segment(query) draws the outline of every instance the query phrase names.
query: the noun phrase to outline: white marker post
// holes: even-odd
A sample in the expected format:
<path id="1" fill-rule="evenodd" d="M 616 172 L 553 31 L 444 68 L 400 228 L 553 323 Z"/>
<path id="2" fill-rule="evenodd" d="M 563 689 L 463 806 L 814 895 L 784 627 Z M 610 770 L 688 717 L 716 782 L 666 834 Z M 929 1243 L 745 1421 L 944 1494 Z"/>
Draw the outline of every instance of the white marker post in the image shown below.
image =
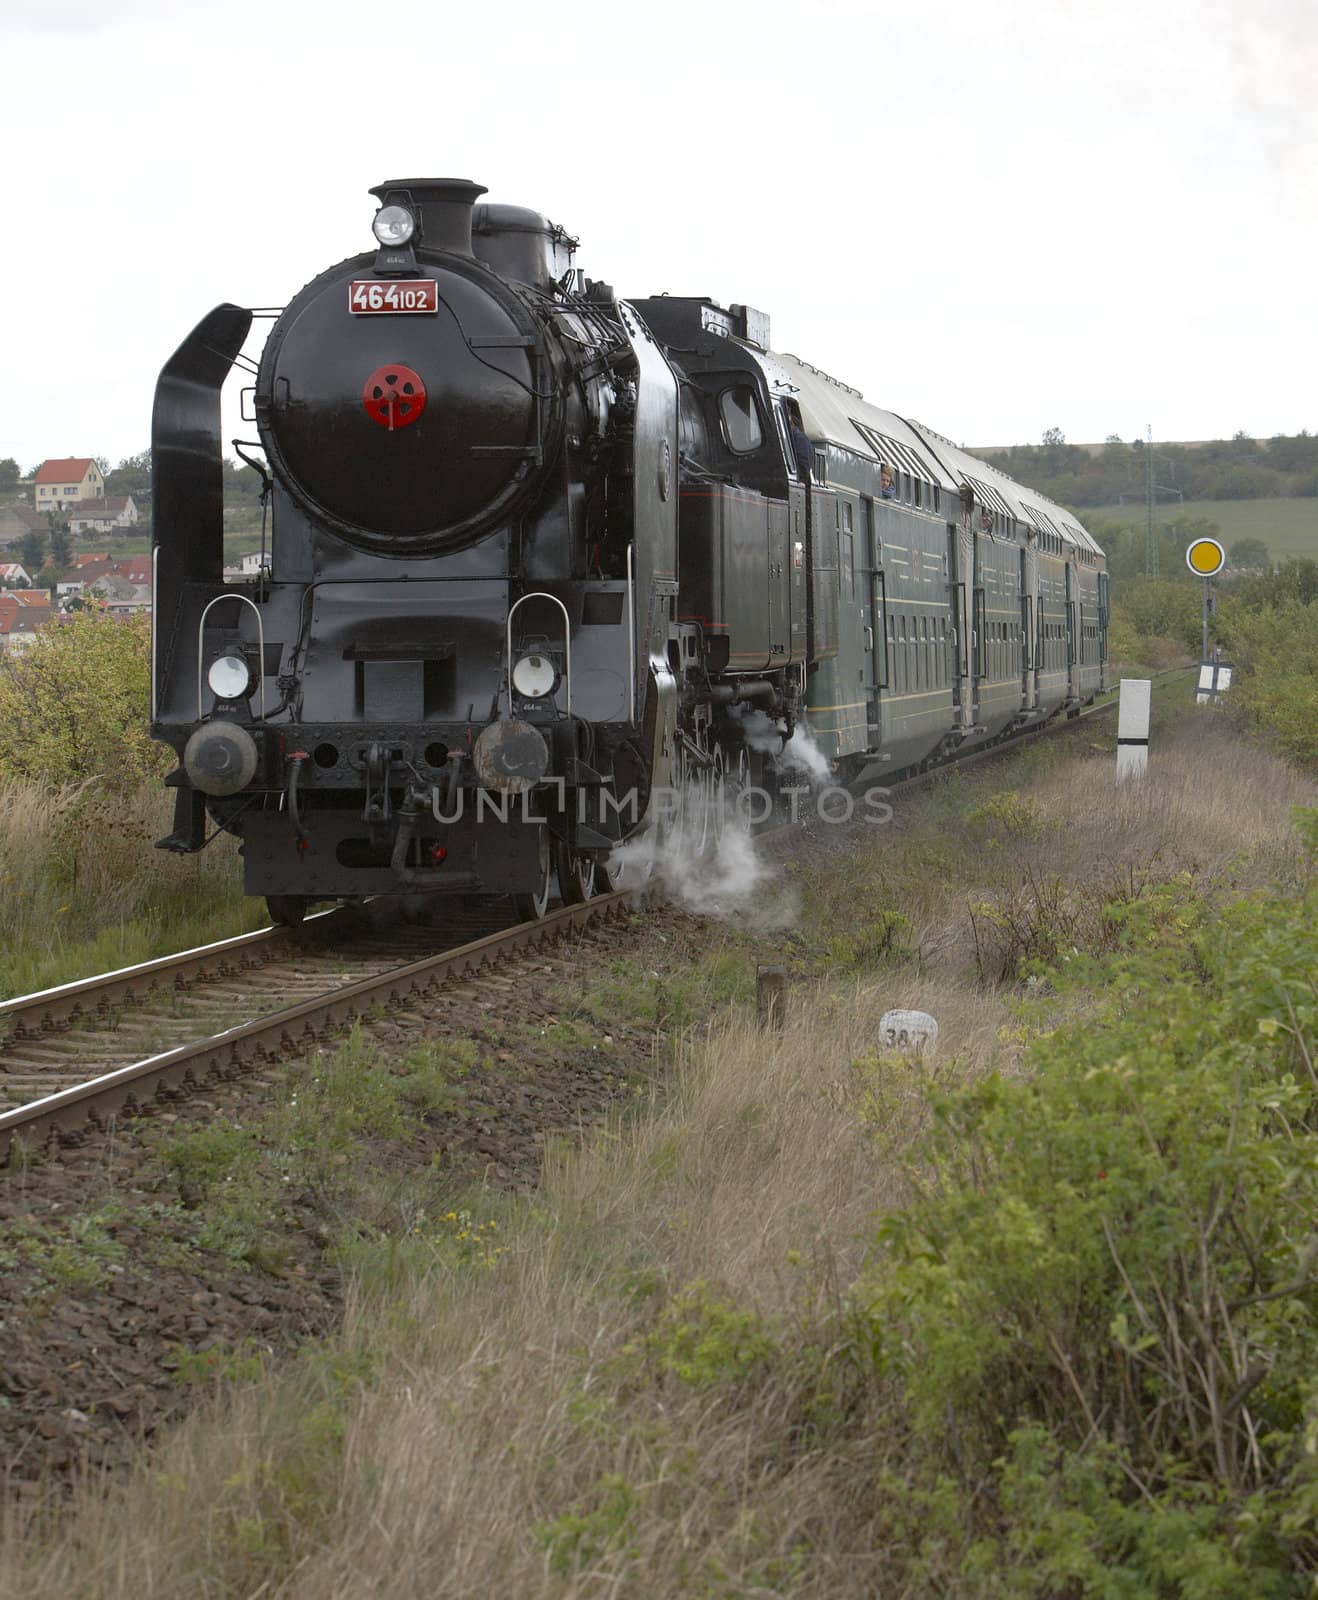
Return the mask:
<path id="1" fill-rule="evenodd" d="M 937 1039 L 938 1025 L 933 1016 L 923 1011 L 908 1009 L 891 1009 L 880 1018 L 880 1037 L 885 1049 L 908 1050 L 916 1054 L 922 1054 L 927 1046 L 932 1046 Z"/>
<path id="2" fill-rule="evenodd" d="M 1119 712 L 1117 746 L 1117 780 L 1144 776 L 1147 768 L 1151 706 L 1151 680 L 1129 679 L 1122 678 L 1119 687 Z"/>

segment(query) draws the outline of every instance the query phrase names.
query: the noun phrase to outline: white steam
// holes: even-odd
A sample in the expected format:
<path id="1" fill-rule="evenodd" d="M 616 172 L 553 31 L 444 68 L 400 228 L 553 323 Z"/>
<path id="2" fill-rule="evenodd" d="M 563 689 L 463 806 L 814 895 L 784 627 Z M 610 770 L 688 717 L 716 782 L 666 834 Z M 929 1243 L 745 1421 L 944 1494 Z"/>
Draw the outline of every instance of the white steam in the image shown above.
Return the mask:
<path id="1" fill-rule="evenodd" d="M 812 783 L 824 785 L 830 781 L 832 775 L 830 762 L 814 743 L 808 729 L 802 726 L 797 728 L 776 759 L 776 764 L 780 772 L 800 771 L 804 773 Z"/>
<path id="2" fill-rule="evenodd" d="M 823 785 L 831 780 L 831 766 L 829 760 L 817 746 L 807 725 L 803 722 L 797 726 L 791 737 L 784 742 L 782 725 L 760 710 L 742 711 L 735 707 L 729 711 L 740 727 L 747 747 L 754 752 L 770 756 L 778 774 L 804 773 L 812 783 Z"/>
<path id="3" fill-rule="evenodd" d="M 690 827 L 650 827 L 614 852 L 611 864 L 625 869 L 624 886 L 630 887 L 648 877 L 660 883 L 671 900 L 693 914 L 764 931 L 776 931 L 793 925 L 799 917 L 799 896 L 795 889 L 781 882 L 781 868 L 766 857 L 744 818 L 729 808 L 720 838 L 709 840 L 702 850 Z"/>
<path id="4" fill-rule="evenodd" d="M 782 880 L 781 865 L 768 857 L 752 831 L 745 813 L 727 795 L 721 829 L 700 827 L 701 808 L 709 804 L 708 791 L 696 783 L 686 793 L 680 820 L 659 804 L 653 808 L 659 816 L 644 832 L 614 851 L 611 864 L 624 870 L 626 887 L 651 877 L 659 880 L 672 900 L 698 916 L 716 918 L 768 932 L 792 926 L 799 917 L 799 894 Z M 766 757 L 780 778 L 803 774 L 814 788 L 827 786 L 833 777 L 830 763 L 803 723 L 784 743 L 784 726 L 760 710 L 735 710 L 731 712 L 739 724 L 747 748 Z"/>

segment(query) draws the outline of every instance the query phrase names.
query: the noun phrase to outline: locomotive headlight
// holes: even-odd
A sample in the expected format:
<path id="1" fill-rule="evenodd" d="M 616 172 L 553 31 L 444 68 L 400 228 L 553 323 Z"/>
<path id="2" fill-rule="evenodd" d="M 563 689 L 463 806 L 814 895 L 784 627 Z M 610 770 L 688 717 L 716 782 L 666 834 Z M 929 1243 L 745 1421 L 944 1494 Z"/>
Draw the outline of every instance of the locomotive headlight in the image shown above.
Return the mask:
<path id="1" fill-rule="evenodd" d="M 215 659 L 208 669 L 207 680 L 212 692 L 221 700 L 237 700 L 247 697 L 251 686 L 251 672 L 247 661 L 236 655 L 224 655 Z"/>
<path id="2" fill-rule="evenodd" d="M 398 205 L 385 205 L 377 212 L 372 223 L 373 231 L 380 244 L 389 247 L 405 245 L 412 237 L 415 229 L 415 221 L 412 215 L 405 207 Z"/>
<path id="3" fill-rule="evenodd" d="M 558 682 L 558 673 L 551 659 L 547 656 L 539 654 L 529 654 L 518 661 L 513 669 L 512 676 L 513 685 L 518 694 L 531 699 L 543 698 L 554 690 Z"/>

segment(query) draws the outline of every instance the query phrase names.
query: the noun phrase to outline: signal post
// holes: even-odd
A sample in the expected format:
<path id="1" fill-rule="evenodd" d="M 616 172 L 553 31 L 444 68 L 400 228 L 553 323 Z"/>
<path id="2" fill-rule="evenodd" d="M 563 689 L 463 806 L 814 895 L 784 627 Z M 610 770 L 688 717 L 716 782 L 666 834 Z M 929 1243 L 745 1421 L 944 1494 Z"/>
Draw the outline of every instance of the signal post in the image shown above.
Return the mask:
<path id="1" fill-rule="evenodd" d="M 1230 684 L 1231 664 L 1219 662 L 1209 654 L 1209 619 L 1212 609 L 1210 593 L 1211 580 L 1223 570 L 1226 558 L 1223 546 L 1213 538 L 1200 538 L 1191 542 L 1186 551 L 1186 564 L 1192 572 L 1203 579 L 1201 652 L 1196 699 L 1200 701 L 1213 700 Z"/>

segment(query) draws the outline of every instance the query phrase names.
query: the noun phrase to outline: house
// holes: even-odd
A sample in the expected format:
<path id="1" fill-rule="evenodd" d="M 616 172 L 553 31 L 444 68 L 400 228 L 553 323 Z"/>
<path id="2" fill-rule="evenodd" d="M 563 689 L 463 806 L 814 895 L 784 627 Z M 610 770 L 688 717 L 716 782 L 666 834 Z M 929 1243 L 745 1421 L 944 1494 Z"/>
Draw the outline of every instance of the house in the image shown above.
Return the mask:
<path id="1" fill-rule="evenodd" d="M 84 599 L 89 600 L 100 609 L 116 614 L 122 615 L 151 610 L 151 588 L 146 585 L 134 585 L 121 576 L 110 574 L 100 578 L 84 592 Z"/>
<path id="2" fill-rule="evenodd" d="M 0 563 L 0 589 L 16 587 L 29 588 L 32 582 L 31 577 L 19 563 Z"/>
<path id="3" fill-rule="evenodd" d="M 104 481 L 99 469 L 91 458 L 60 458 L 44 461 L 38 470 L 34 482 L 34 503 L 36 511 L 62 511 L 65 507 L 101 497 L 104 492 Z"/>
<path id="4" fill-rule="evenodd" d="M 39 609 L 50 605 L 50 594 L 48 588 L 30 588 L 21 590 L 0 589 L 0 602 L 8 601 L 21 607 Z"/>
<path id="5" fill-rule="evenodd" d="M 0 653 L 21 650 L 31 645 L 40 629 L 49 621 L 52 613 L 50 607 L 39 607 L 16 604 L 11 597 L 2 597 L 0 601 Z"/>
<path id="6" fill-rule="evenodd" d="M 139 520 L 137 508 L 131 496 L 118 496 L 82 501 L 67 513 L 70 530 L 75 534 L 135 526 Z"/>
<path id="7" fill-rule="evenodd" d="M 253 552 L 242 555 L 236 564 L 226 565 L 223 569 L 223 577 L 226 582 L 256 578 L 260 575 L 263 565 L 268 570 L 270 566 L 270 556 L 267 550 L 263 561 L 261 552 Z"/>
<path id="8" fill-rule="evenodd" d="M 105 555 L 85 560 L 76 559 L 68 575 L 68 581 L 80 583 L 90 590 L 98 580 L 112 576 L 135 586 L 150 586 L 152 582 L 152 558 L 150 554 L 112 557 Z"/>
<path id="9" fill-rule="evenodd" d="M 148 555 L 113 557 L 106 556 L 76 563 L 73 570 L 56 585 L 60 601 L 76 598 L 100 600 L 111 610 L 122 611 L 150 610 L 152 597 L 152 557 Z"/>
<path id="10" fill-rule="evenodd" d="M 0 508 L 0 543 L 12 542 L 33 531 L 48 533 L 49 526 L 46 516 L 24 505 L 12 505 Z"/>

